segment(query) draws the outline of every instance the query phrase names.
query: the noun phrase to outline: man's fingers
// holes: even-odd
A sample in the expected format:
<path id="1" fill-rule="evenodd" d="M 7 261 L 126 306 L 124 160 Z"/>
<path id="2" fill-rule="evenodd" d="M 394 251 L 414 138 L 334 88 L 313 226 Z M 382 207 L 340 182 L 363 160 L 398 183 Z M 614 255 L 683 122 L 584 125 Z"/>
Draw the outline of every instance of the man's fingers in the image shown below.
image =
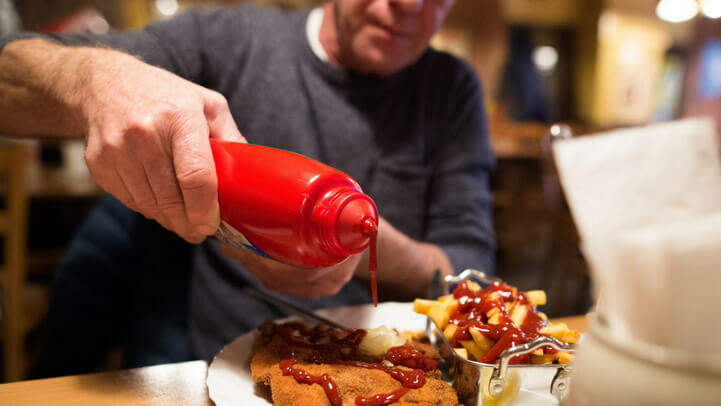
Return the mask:
<path id="1" fill-rule="evenodd" d="M 123 184 L 131 196 L 134 203 L 135 209 L 145 216 L 152 219 L 161 220 L 162 213 L 159 212 L 155 196 L 151 188 L 145 172 L 141 164 L 137 161 L 129 162 L 125 159 L 119 158 L 114 159 L 117 173 Z"/>
<path id="2" fill-rule="evenodd" d="M 139 165 L 142 165 L 156 200 L 158 210 L 161 214 L 160 224 L 164 227 L 175 232 L 182 238 L 191 243 L 198 243 L 202 241 L 204 236 L 197 232 L 194 225 L 190 224 L 187 216 L 181 191 L 175 178 L 175 174 L 171 158 L 162 146 L 158 137 L 135 138 L 137 143 L 133 149 L 139 153 Z"/>
<path id="3" fill-rule="evenodd" d="M 137 206 L 122 180 L 115 167 L 104 161 L 101 149 L 101 145 L 94 138 L 89 138 L 85 153 L 85 160 L 92 179 L 104 190 L 112 195 L 127 207 L 134 211 L 138 211 Z"/>
<path id="4" fill-rule="evenodd" d="M 114 167 L 112 176 L 114 185 L 109 187 L 107 190 L 112 194 L 119 200 L 124 203 L 127 207 L 134 211 L 139 212 L 138 207 L 133 198 L 131 193 L 128 190 L 120 175 L 117 171 Z M 115 192 L 110 192 L 111 189 Z"/>
<path id="5" fill-rule="evenodd" d="M 218 93 L 207 90 L 204 94 L 204 111 L 208 124 L 210 137 L 225 141 L 246 143 L 247 142 L 238 129 L 230 111 L 226 99 Z"/>
<path id="6" fill-rule="evenodd" d="M 128 190 L 120 175 L 115 168 L 111 168 L 107 173 L 98 176 L 104 180 L 98 181 L 95 175 L 92 176 L 102 188 L 112 195 L 127 207 L 136 212 L 140 212 L 131 194 Z"/>
<path id="7" fill-rule="evenodd" d="M 341 264 L 326 268 L 301 268 L 288 265 L 262 257 L 245 249 L 232 247 L 226 244 L 221 244 L 222 251 L 226 254 L 241 262 L 247 270 L 254 274 L 266 288 L 289 295 L 307 298 L 317 298 L 321 296 L 336 294 L 352 278 L 354 268 L 357 264 L 360 256 L 350 258 Z"/>
<path id="8" fill-rule="evenodd" d="M 164 175 L 163 171 L 153 166 L 143 166 L 156 199 L 159 216 L 156 220 L 165 228 L 176 233 L 184 240 L 192 244 L 196 244 L 201 242 L 206 238 L 202 234 L 197 232 L 194 227 L 188 220 L 183 203 L 183 199 L 172 172 L 170 177 Z M 165 160 L 158 159 L 157 161 L 162 165 L 172 166 L 169 159 Z"/>
<path id="9" fill-rule="evenodd" d="M 175 176 L 183 198 L 186 214 L 191 224 L 195 226 L 197 231 L 204 235 L 211 235 L 218 229 L 220 220 L 217 191 L 217 180 L 214 163 L 210 146 L 207 122 L 202 114 L 178 118 L 170 128 L 170 138 Z"/>
<path id="10" fill-rule="evenodd" d="M 128 171 L 126 166 L 120 164 L 118 172 L 118 176 L 133 199 L 133 206 L 128 206 L 132 209 L 138 212 L 147 218 L 157 221 L 162 226 L 167 229 L 174 232 L 190 243 L 197 243 L 203 240 L 200 234 L 185 230 L 179 229 L 169 219 L 159 208 L 156 200 L 153 196 L 152 190 L 144 172 Z"/>

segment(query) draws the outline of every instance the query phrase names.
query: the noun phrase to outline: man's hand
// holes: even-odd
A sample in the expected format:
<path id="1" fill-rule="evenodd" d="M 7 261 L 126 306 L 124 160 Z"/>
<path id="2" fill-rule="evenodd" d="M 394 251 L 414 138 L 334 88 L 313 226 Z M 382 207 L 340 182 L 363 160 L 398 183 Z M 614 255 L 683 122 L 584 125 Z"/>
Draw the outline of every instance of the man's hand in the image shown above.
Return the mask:
<path id="1" fill-rule="evenodd" d="M 411 239 L 396 229 L 384 219 L 380 218 L 378 233 L 378 282 L 380 295 L 397 300 L 411 300 L 415 297 L 425 295 L 435 270 L 440 270 L 442 276 L 453 274 L 453 268 L 443 250 L 436 245 Z M 350 257 L 343 262 L 334 266 L 325 268 L 297 268 L 264 258 L 245 249 L 235 248 L 223 243 L 222 248 L 223 252 L 239 261 L 269 289 L 295 296 L 310 298 L 335 294 L 355 275 L 366 282 L 369 278 L 369 250 Z"/>
<path id="2" fill-rule="evenodd" d="M 9 43 L 0 55 L 0 131 L 15 135 L 86 136 L 87 144 L 85 158 L 92 177 L 103 189 L 112 194 L 129 207 L 158 222 L 190 242 L 198 242 L 215 231 L 219 224 L 216 174 L 209 141 L 210 137 L 231 141 L 245 142 L 232 118 L 225 98 L 217 93 L 192 83 L 164 70 L 153 67 L 129 55 L 108 49 L 62 46 L 40 39 L 28 39 Z"/>
<path id="3" fill-rule="evenodd" d="M 223 243 L 222 251 L 239 261 L 264 284 L 266 288 L 285 294 L 307 298 L 317 298 L 321 296 L 336 294 L 352 278 L 361 259 L 362 254 L 353 255 L 339 264 L 324 268 L 300 268 L 287 265 L 260 256 L 245 249 L 232 247 Z"/>
<path id="4" fill-rule="evenodd" d="M 115 51 L 87 49 L 88 57 L 78 66 L 87 82 L 80 87 L 78 109 L 82 130 L 87 140 L 85 159 L 93 179 L 105 190 L 112 194 L 127 206 L 173 231 L 189 242 L 196 243 L 215 232 L 219 225 L 219 211 L 217 197 L 217 179 L 209 141 L 209 137 L 240 142 L 245 141 L 236 126 L 224 97 L 218 93 L 194 84 L 167 71 L 150 66 L 130 56 Z"/>

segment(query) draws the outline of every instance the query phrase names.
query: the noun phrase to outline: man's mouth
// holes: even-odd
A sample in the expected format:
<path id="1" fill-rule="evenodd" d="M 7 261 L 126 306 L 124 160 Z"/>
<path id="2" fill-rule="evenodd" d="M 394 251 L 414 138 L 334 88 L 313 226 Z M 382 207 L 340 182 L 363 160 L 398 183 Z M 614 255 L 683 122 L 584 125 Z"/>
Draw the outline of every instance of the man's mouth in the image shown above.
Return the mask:
<path id="1" fill-rule="evenodd" d="M 411 38 L 411 33 L 407 31 L 397 29 L 394 26 L 376 22 L 371 23 L 383 31 L 392 36 L 396 38 Z"/>

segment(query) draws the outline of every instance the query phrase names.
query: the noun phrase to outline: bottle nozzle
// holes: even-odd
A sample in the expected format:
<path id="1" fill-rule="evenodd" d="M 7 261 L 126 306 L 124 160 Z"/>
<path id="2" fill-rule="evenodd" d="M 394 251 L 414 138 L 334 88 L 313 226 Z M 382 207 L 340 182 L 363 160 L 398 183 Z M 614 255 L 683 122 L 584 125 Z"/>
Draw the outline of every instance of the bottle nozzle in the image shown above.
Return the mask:
<path id="1" fill-rule="evenodd" d="M 377 233 L 377 210 L 371 199 L 359 198 L 351 201 L 342 208 L 337 221 L 337 236 L 338 240 L 345 250 L 356 253 L 360 252 L 366 248 L 370 241 L 370 236 Z"/>
<path id="2" fill-rule="evenodd" d="M 376 220 L 372 218 L 368 217 L 363 222 L 361 228 L 362 233 L 367 236 L 372 236 L 377 234 L 378 228 Z"/>

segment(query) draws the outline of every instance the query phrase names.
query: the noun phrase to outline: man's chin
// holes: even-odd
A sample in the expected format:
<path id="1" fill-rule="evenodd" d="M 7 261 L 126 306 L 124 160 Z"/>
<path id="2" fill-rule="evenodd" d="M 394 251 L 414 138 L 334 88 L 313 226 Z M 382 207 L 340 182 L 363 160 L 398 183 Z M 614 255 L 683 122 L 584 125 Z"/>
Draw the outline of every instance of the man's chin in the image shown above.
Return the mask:
<path id="1" fill-rule="evenodd" d="M 400 53 L 390 53 L 385 50 L 371 49 L 366 49 L 366 52 L 360 55 L 358 59 L 358 70 L 366 74 L 372 74 L 383 77 L 391 75 L 401 70 L 410 63 L 404 61 L 408 58 L 402 58 Z"/>

